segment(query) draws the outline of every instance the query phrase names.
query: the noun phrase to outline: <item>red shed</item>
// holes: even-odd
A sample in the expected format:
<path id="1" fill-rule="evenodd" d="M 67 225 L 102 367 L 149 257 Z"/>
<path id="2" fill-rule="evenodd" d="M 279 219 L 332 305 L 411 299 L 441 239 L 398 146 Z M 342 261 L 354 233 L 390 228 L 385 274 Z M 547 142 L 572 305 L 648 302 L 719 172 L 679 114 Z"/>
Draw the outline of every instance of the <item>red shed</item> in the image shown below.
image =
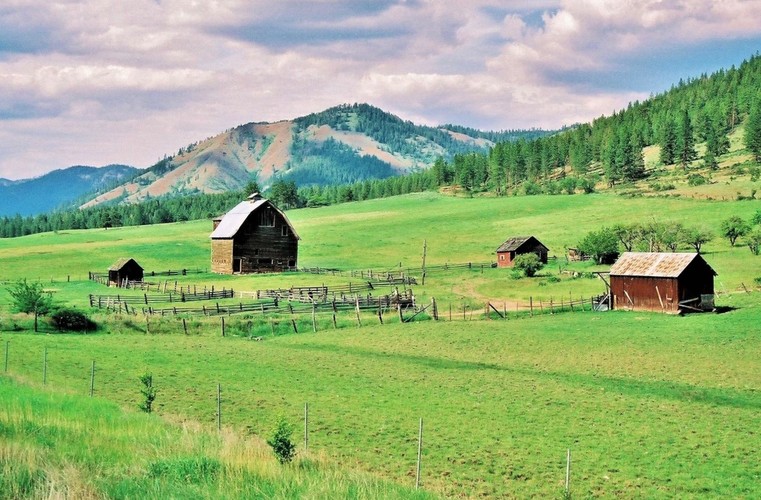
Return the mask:
<path id="1" fill-rule="evenodd" d="M 610 269 L 610 283 L 612 303 L 613 308 L 637 310 L 658 311 L 670 313 L 714 310 L 714 278 L 717 274 L 698 253 L 689 253 L 625 252 Z"/>
<path id="2" fill-rule="evenodd" d="M 546 264 L 548 257 L 548 248 L 533 236 L 522 236 L 520 237 L 514 237 L 507 240 L 496 250 L 497 256 L 497 263 L 498 267 L 512 267 L 515 257 L 520 254 L 535 253 L 539 258 L 542 263 Z"/>

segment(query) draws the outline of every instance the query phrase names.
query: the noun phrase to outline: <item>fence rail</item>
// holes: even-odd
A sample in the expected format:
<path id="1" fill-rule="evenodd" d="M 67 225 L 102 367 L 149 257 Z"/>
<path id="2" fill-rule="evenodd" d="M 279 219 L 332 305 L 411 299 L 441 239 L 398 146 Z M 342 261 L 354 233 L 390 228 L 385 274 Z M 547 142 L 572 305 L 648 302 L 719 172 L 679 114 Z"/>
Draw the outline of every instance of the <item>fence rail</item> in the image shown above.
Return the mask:
<path id="1" fill-rule="evenodd" d="M 148 304 L 153 303 L 205 301 L 220 299 L 234 298 L 234 291 L 231 289 L 225 289 L 214 291 L 210 290 L 205 292 L 193 294 L 181 292 L 177 294 L 171 293 L 159 295 L 123 295 L 119 294 L 113 295 L 96 295 L 90 294 L 89 299 L 90 307 L 106 307 L 110 304 L 120 303 L 125 304 Z"/>

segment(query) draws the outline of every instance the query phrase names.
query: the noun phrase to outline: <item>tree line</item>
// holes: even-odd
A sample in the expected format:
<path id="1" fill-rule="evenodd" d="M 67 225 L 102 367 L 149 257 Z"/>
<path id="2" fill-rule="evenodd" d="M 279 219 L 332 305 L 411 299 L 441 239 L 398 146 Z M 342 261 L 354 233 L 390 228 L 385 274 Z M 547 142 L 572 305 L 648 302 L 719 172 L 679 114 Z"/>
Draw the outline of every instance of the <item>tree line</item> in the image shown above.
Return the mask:
<path id="1" fill-rule="evenodd" d="M 761 162 L 761 57 L 757 54 L 737 67 L 681 82 L 670 90 L 645 101 L 632 103 L 625 109 L 551 135 L 514 134 L 485 152 L 460 152 L 450 158 L 438 157 L 429 168 L 398 176 L 386 165 L 371 157 L 359 157 L 337 141 L 330 141 L 300 151 L 303 166 L 278 175 L 265 195 L 282 208 L 312 207 L 378 198 L 438 189 L 445 185 L 467 193 L 489 191 L 498 195 L 519 194 L 568 194 L 593 192 L 597 183 L 604 179 L 610 186 L 639 179 L 645 175 L 643 148 L 649 145 L 660 145 L 660 163 L 677 165 L 688 172 L 697 157 L 696 143 L 705 143 L 703 166 L 715 168 L 719 157 L 728 151 L 728 133 L 745 123 L 744 144 L 756 162 Z M 61 211 L 30 217 L 3 217 L 0 221 L 0 237 L 12 237 L 47 231 L 147 224 L 208 218 L 223 214 L 258 186 L 254 183 L 241 192 L 152 199 L 136 204 Z M 376 117 L 382 111 L 367 105 L 339 106 L 299 120 L 302 127 L 327 120 L 335 128 L 365 131 L 386 142 L 393 136 L 402 137 L 414 125 L 387 114 Z M 352 161 L 354 173 L 346 177 L 331 172 L 331 164 L 316 159 L 326 153 L 338 162 Z M 432 129 L 429 133 L 439 138 L 440 129 Z M 169 168 L 163 161 L 154 168 Z"/>

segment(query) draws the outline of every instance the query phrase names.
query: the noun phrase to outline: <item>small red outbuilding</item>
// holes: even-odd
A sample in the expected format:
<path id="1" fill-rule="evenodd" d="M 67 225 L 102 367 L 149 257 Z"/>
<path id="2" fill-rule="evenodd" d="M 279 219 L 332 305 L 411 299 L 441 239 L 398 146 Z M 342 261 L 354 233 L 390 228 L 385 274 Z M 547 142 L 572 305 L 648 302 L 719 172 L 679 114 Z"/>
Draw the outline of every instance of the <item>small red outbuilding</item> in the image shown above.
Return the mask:
<path id="1" fill-rule="evenodd" d="M 535 253 L 539 258 L 542 263 L 546 264 L 548 259 L 548 248 L 533 236 L 512 237 L 507 240 L 496 250 L 498 267 L 512 267 L 516 256 L 529 253 Z"/>
<path id="2" fill-rule="evenodd" d="M 694 253 L 625 252 L 610 269 L 610 283 L 612 308 L 637 310 L 658 311 L 673 313 L 714 310 L 714 278 L 717 274 L 699 254 Z"/>

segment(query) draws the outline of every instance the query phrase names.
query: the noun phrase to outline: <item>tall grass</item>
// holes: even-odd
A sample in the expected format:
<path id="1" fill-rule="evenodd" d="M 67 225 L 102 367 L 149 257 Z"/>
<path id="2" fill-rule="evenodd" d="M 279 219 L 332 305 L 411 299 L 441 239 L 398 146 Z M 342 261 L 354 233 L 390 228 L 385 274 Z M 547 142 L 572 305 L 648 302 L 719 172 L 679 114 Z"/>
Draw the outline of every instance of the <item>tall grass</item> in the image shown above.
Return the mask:
<path id="1" fill-rule="evenodd" d="M 192 422 L 168 423 L 158 418 L 124 411 L 102 400 L 39 391 L 13 382 L 6 377 L 0 377 L 0 399 L 4 403 L 0 418 L 0 494 L 4 498 L 93 498 L 430 498 L 429 494 L 414 492 L 360 473 L 340 470 L 322 455 L 301 456 L 292 467 L 282 467 L 276 463 L 268 447 L 255 437 L 244 437 L 227 429 L 217 435 Z"/>

